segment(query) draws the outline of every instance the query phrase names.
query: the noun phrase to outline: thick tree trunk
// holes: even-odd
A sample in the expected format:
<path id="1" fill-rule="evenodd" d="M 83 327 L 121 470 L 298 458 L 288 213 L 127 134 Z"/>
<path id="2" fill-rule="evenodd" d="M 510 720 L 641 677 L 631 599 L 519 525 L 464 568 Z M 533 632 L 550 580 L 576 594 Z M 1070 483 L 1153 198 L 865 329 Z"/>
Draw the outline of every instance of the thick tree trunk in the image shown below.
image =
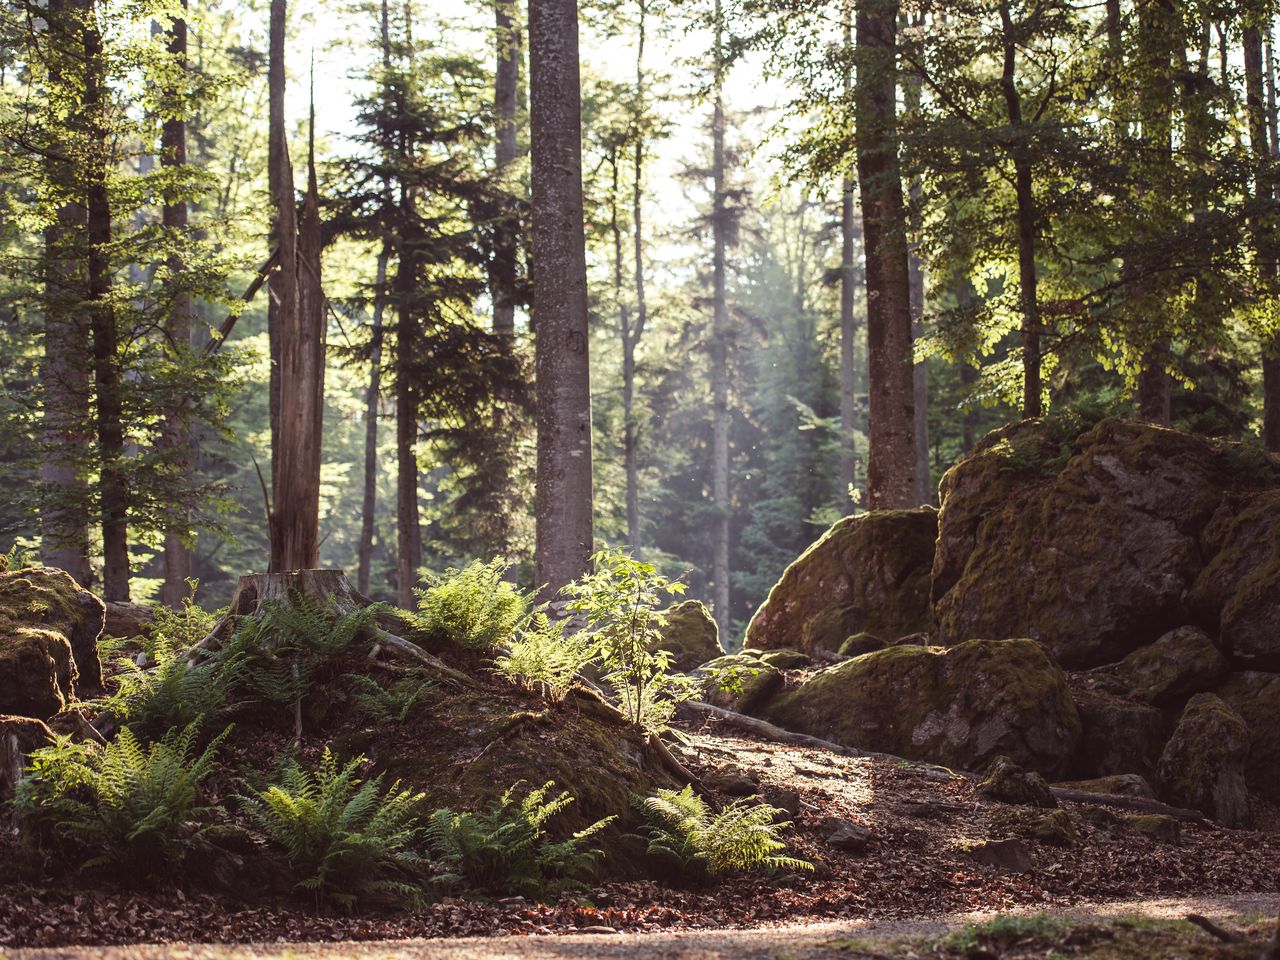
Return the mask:
<path id="1" fill-rule="evenodd" d="M 78 246 L 86 231 L 86 207 L 79 200 L 68 200 L 59 205 L 55 220 L 45 229 L 44 298 L 44 353 L 41 375 L 44 392 L 42 424 L 43 442 L 41 480 L 49 488 L 52 505 L 41 513 L 41 559 L 45 565 L 65 569 L 81 586 L 91 586 L 88 521 L 85 506 L 90 498 L 79 454 L 91 444 L 89 371 L 83 357 L 90 330 L 79 305 L 85 300 L 83 270 L 79 262 Z M 51 155 L 47 159 L 49 179 L 74 196 L 79 190 L 68 158 Z M 49 0 L 50 29 L 61 29 L 66 20 L 67 0 Z M 68 80 L 55 70 L 49 78 L 51 86 L 59 88 Z"/>
<path id="2" fill-rule="evenodd" d="M 296 214 L 292 168 L 288 153 L 284 108 L 286 79 L 284 58 L 287 39 L 287 0 L 271 0 L 269 20 L 268 95 L 268 188 L 273 212 L 269 233 L 269 248 L 277 258 L 268 283 L 268 330 L 270 366 L 269 381 L 269 413 L 272 451 L 278 450 L 280 423 L 280 330 L 283 314 L 296 300 Z"/>
<path id="3" fill-rule="evenodd" d="M 1246 86 L 1246 107 L 1251 147 L 1257 161 L 1259 172 L 1255 181 L 1258 200 L 1269 199 L 1269 186 L 1262 171 L 1271 151 L 1263 74 L 1264 62 L 1261 32 L 1256 25 L 1249 24 L 1242 33 Z M 1263 440 L 1266 449 L 1273 452 L 1280 451 L 1280 337 L 1273 337 L 1271 342 L 1265 345 L 1262 360 L 1264 409 Z M 1275 254 L 1268 231 L 1256 218 L 1253 227 L 1255 252 L 1260 273 L 1268 279 L 1276 276 Z"/>
<path id="4" fill-rule="evenodd" d="M 536 580 L 551 596 L 588 570 L 593 547 L 591 423 L 587 301 L 581 159 L 581 111 L 576 0 L 529 0 L 531 100 L 532 253 L 536 269 L 533 300 L 537 409 L 536 532 Z"/>
<path id="5" fill-rule="evenodd" d="M 192 556 L 187 541 L 190 531 L 190 519 L 184 510 L 167 525 L 164 534 L 164 581 L 161 591 L 161 602 L 176 610 L 188 593 L 187 581 L 192 575 Z M 190 474 L 194 459 L 193 440 L 190 433 L 185 404 L 179 403 L 165 413 L 164 440 L 176 467 L 185 475 Z M 189 295 L 180 292 L 173 300 L 168 319 L 166 333 L 173 350 L 182 356 L 191 349 L 192 327 L 192 304 Z M 186 163 L 186 123 L 181 115 L 165 119 L 161 130 L 161 168 L 182 168 Z M 174 59 L 174 66 L 185 72 L 187 64 L 187 22 L 185 16 L 174 19 L 169 30 L 168 52 Z M 164 205 L 162 219 L 166 231 L 179 235 L 185 234 L 188 226 L 188 209 L 185 199 L 178 198 Z M 180 257 L 170 258 L 169 269 L 176 277 L 184 267 Z M 182 0 L 184 14 L 188 3 Z"/>
<path id="6" fill-rule="evenodd" d="M 728 381 L 728 313 L 726 287 L 726 258 L 728 219 L 726 185 L 725 120 L 722 94 L 724 61 L 722 42 L 722 13 L 720 0 L 716 0 L 715 15 L 713 141 L 713 318 L 710 342 L 710 373 L 712 393 L 712 457 L 711 470 L 714 517 L 712 528 L 712 564 L 713 612 L 721 637 L 729 637 L 731 595 L 730 580 L 731 528 Z"/>
<path id="7" fill-rule="evenodd" d="M 412 380 L 411 352 L 415 341 L 413 316 L 410 307 L 416 272 L 411 249 L 402 244 L 396 278 L 398 311 L 396 337 L 395 379 L 396 450 L 397 472 L 397 603 L 404 608 L 412 608 L 414 600 L 413 589 L 417 584 L 422 561 L 418 493 L 418 468 L 416 444 L 418 430 L 416 397 Z M 402 197 L 402 203 L 410 202 L 406 197 Z"/>
<path id="8" fill-rule="evenodd" d="M 859 227 L 855 204 L 855 180 L 849 173 L 842 177 L 841 208 L 840 363 L 839 374 L 841 427 L 843 442 L 841 478 L 845 486 L 843 502 L 845 514 L 851 514 L 857 505 L 851 493 L 856 490 L 858 461 L 855 441 L 856 417 L 856 329 L 854 312 L 857 278 L 855 248 Z M 853 33 L 852 6 L 847 2 L 844 9 L 844 45 L 850 56 L 853 50 Z M 844 71 L 844 91 L 847 98 L 851 96 L 853 88 L 852 63 Z"/>
<path id="9" fill-rule="evenodd" d="M 928 423 L 928 366 L 925 360 L 913 363 L 913 397 L 916 497 L 918 504 L 931 504 L 937 494 L 932 478 Z M 909 248 L 908 267 L 913 343 L 924 336 L 925 284 L 924 266 L 913 243 Z M 919 74 L 909 72 L 904 81 L 904 107 L 910 113 L 920 110 L 922 85 Z M 917 234 L 921 227 L 919 208 L 922 186 L 919 176 L 909 182 L 908 193 L 910 201 L 910 226 Z M 916 28 L 923 28 L 923 14 L 917 14 Z"/>
<path id="10" fill-rule="evenodd" d="M 103 599 L 110 601 L 129 601 L 128 494 L 124 466 L 123 398 L 116 317 L 111 302 L 112 277 L 109 255 L 112 227 L 108 182 L 110 143 L 106 123 L 102 37 L 96 25 L 97 12 L 89 3 L 83 37 L 85 71 L 85 105 L 90 124 L 92 156 L 87 181 L 87 284 L 95 391 L 97 399 L 97 436 L 100 465 L 99 482 L 104 564 L 103 573 Z"/>
<path id="11" fill-rule="evenodd" d="M 494 0 L 496 49 L 495 91 L 495 114 L 497 121 L 495 144 L 495 166 L 500 176 L 518 156 L 517 116 L 521 43 L 521 33 L 516 0 Z M 504 209 L 496 233 L 494 261 L 490 282 L 493 305 L 493 329 L 495 333 L 514 334 L 514 305 L 517 265 L 516 217 L 513 211 Z"/>
<path id="12" fill-rule="evenodd" d="M 868 317 L 869 426 L 868 489 L 867 504 L 871 509 L 909 507 L 916 501 L 912 335 L 906 222 L 897 152 L 896 30 L 899 8 L 898 0 L 865 0 L 857 10 L 857 52 L 859 68 L 855 90 L 858 180 L 861 185 Z"/>
<path id="13" fill-rule="evenodd" d="M 381 389 L 383 326 L 386 298 L 385 291 L 390 245 L 384 241 L 377 263 L 376 284 L 371 335 L 369 384 L 366 392 L 365 415 L 365 440 L 361 529 L 358 551 L 357 586 L 361 593 L 368 594 L 376 515 L 378 460 L 378 419 Z"/>

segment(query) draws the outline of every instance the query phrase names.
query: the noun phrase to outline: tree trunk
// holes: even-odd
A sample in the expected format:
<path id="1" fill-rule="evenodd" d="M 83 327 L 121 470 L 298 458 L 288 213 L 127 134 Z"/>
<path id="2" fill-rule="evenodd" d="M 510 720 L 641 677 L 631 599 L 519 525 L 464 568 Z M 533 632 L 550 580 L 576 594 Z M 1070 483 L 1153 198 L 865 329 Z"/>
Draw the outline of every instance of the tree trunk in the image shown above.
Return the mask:
<path id="1" fill-rule="evenodd" d="M 721 637 L 728 637 L 730 629 L 730 542 L 731 528 L 728 381 L 728 315 L 726 285 L 726 256 L 728 221 L 726 186 L 725 121 L 723 106 L 723 20 L 720 0 L 715 1 L 713 147 L 713 320 L 710 341 L 710 372 L 712 392 L 712 461 L 711 468 L 714 515 L 712 530 L 712 560 L 713 612 Z"/>
<path id="2" fill-rule="evenodd" d="M 1022 317 L 1023 375 L 1024 373 L 1022 415 L 1025 419 L 1039 417 L 1042 413 L 1040 318 L 1038 301 L 1036 255 L 1036 212 L 1031 161 L 1020 144 L 1015 144 L 1013 152 L 1017 214 L 1020 301 Z M 1016 83 L 1016 63 L 1017 49 L 1008 4 L 1002 1 L 1000 12 L 1004 36 L 1002 86 L 1009 123 L 1014 129 L 1023 125 L 1021 98 Z"/>
<path id="3" fill-rule="evenodd" d="M 928 368 L 926 360 L 913 363 L 913 397 L 916 499 L 918 504 L 932 504 L 936 493 L 929 459 L 928 403 Z M 913 343 L 924 335 L 925 282 L 924 266 L 913 244 L 909 246 L 908 271 Z M 908 112 L 918 110 L 921 102 L 921 80 L 917 73 L 909 73 L 904 82 L 904 107 Z M 909 182 L 910 215 L 912 230 L 918 232 L 921 226 L 919 207 L 922 188 L 919 176 Z M 918 28 L 923 26 L 923 15 L 919 14 Z"/>
<path id="4" fill-rule="evenodd" d="M 869 509 L 913 507 L 916 498 L 911 307 L 905 215 L 897 150 L 896 32 L 899 0 L 865 0 L 857 11 L 857 54 L 859 67 L 855 89 L 858 177 L 862 192 L 865 274 L 868 309 L 869 448 L 867 484 Z"/>
<path id="5" fill-rule="evenodd" d="M 192 555 L 186 539 L 190 534 L 190 519 L 184 510 L 164 531 L 164 581 L 161 591 L 161 603 L 176 610 L 188 593 L 187 581 L 192 575 Z M 186 476 L 193 467 L 194 453 L 185 404 L 178 403 L 165 414 L 164 441 L 172 456 L 174 465 Z M 174 352 L 183 356 L 191 349 L 192 329 L 192 304 L 189 294 L 181 292 L 174 297 L 168 318 L 166 333 Z M 161 168 L 182 168 L 186 163 L 186 124 L 182 115 L 165 119 L 161 130 Z M 183 17 L 175 17 L 169 29 L 168 53 L 174 58 L 174 66 L 185 73 L 187 66 L 187 0 L 182 0 Z M 182 236 L 188 228 L 188 208 L 185 200 L 179 197 L 163 206 L 162 220 L 165 231 Z M 181 257 L 170 257 L 169 268 L 175 278 L 183 270 Z"/>
<path id="6" fill-rule="evenodd" d="M 1144 355 L 1137 385 L 1137 406 L 1139 419 L 1150 423 L 1168 427 L 1171 423 L 1171 382 L 1166 367 L 1170 351 L 1167 341 L 1160 341 L 1153 345 Z"/>
<path id="7" fill-rule="evenodd" d="M 102 37 L 96 23 L 96 9 L 88 3 L 83 35 L 86 112 L 89 118 L 92 156 L 87 181 L 87 282 L 95 389 L 97 400 L 97 436 L 100 461 L 100 499 L 104 561 L 103 598 L 110 601 L 129 601 L 128 516 L 127 480 L 124 473 L 123 398 L 115 312 L 111 303 L 112 276 L 109 255 L 112 227 L 108 182 L 110 145 L 107 126 Z"/>
<path id="8" fill-rule="evenodd" d="M 413 316 L 411 306 L 416 270 L 412 248 L 402 237 L 396 279 L 397 320 L 395 370 L 396 455 L 397 469 L 397 604 L 403 608 L 412 608 L 414 600 L 413 588 L 417 583 L 422 562 L 418 494 L 418 466 L 416 453 L 417 427 L 417 405 L 412 376 L 411 355 L 415 341 Z M 412 194 L 402 186 L 402 224 L 410 223 Z"/>
<path id="9" fill-rule="evenodd" d="M 270 75 L 281 89 L 271 88 L 274 124 L 271 131 L 278 163 L 276 190 L 276 232 L 280 247 L 280 262 L 271 293 L 278 293 L 275 367 L 278 373 L 278 428 L 273 449 L 270 573 L 316 568 L 319 557 L 319 482 L 323 420 L 323 388 L 325 341 L 325 307 L 321 285 L 321 233 L 313 149 L 309 158 L 307 195 L 299 218 L 283 125 L 283 100 L 278 115 L 274 113 L 277 97 L 283 98 L 285 0 L 272 0 Z"/>
<path id="10" fill-rule="evenodd" d="M 841 353 L 839 378 L 841 426 L 844 448 L 842 454 L 842 479 L 845 486 L 843 504 L 845 514 L 851 514 L 857 505 L 852 493 L 857 489 L 857 455 L 855 439 L 856 421 L 856 391 L 855 342 L 857 334 L 854 312 L 857 283 L 855 249 L 859 226 L 855 210 L 855 179 L 847 173 L 842 179 L 841 207 L 840 338 Z M 847 53 L 853 50 L 852 8 L 847 2 L 844 9 L 844 42 Z M 851 96 L 853 88 L 851 63 L 844 72 L 844 91 L 847 98 Z"/>
<path id="11" fill-rule="evenodd" d="M 282 315 L 296 300 L 296 213 L 292 167 L 289 159 L 284 109 L 286 79 L 284 57 L 287 38 L 287 0 L 270 0 L 268 77 L 269 111 L 268 150 L 268 187 L 273 213 L 269 233 L 269 249 L 276 252 L 277 262 L 268 283 L 268 330 L 270 363 L 269 404 L 273 477 L 275 472 L 274 453 L 279 447 L 281 386 L 279 364 Z"/>
<path id="12" fill-rule="evenodd" d="M 358 552 L 357 585 L 361 593 L 368 594 L 376 514 L 378 462 L 378 420 L 381 383 L 383 335 L 383 322 L 386 300 L 385 291 L 390 245 L 384 241 L 377 263 L 376 284 L 371 335 L 370 374 L 365 406 L 366 410 L 364 466 L 361 530 Z"/>
<path id="13" fill-rule="evenodd" d="M 91 586 L 88 521 L 84 506 L 91 499 L 78 454 L 90 445 L 90 395 L 88 369 L 82 357 L 89 338 L 88 326 L 78 306 L 84 299 L 84 275 L 78 262 L 77 245 L 86 230 L 86 208 L 81 201 L 68 199 L 58 206 L 55 220 L 45 229 L 44 300 L 44 354 L 41 374 L 43 390 L 41 481 L 49 488 L 54 505 L 41 512 L 41 559 L 45 565 L 65 569 L 81 586 Z M 79 190 L 68 158 L 52 155 L 47 158 L 50 181 L 73 195 Z M 66 23 L 67 0 L 49 0 L 51 27 Z M 50 87 L 60 87 L 68 79 L 51 70 Z"/>
<path id="14" fill-rule="evenodd" d="M 619 187 L 619 150 L 615 147 L 611 152 L 609 160 L 612 173 L 610 201 L 610 226 L 614 250 L 614 294 L 619 313 L 620 332 L 623 362 L 623 450 L 628 536 L 628 544 L 633 551 L 639 548 L 638 492 L 636 488 L 636 462 L 634 416 L 634 341 L 629 307 L 624 295 L 623 248 L 621 230 L 618 215 Z"/>
<path id="15" fill-rule="evenodd" d="M 496 69 L 495 74 L 495 114 L 497 121 L 495 144 L 495 168 L 500 177 L 518 156 L 517 115 L 521 42 L 521 30 L 516 16 L 517 6 L 515 0 L 495 0 Z M 496 232 L 494 260 L 490 281 L 493 304 L 493 329 L 495 333 L 514 335 L 514 306 L 517 255 L 516 216 L 512 209 L 503 209 Z"/>
<path id="16" fill-rule="evenodd" d="M 1280 452 L 1280 332 L 1271 339 L 1269 355 L 1264 354 L 1263 362 L 1264 400 L 1264 419 L 1263 440 L 1265 448 L 1272 452 Z M 1280 113 L 1277 109 L 1276 80 L 1273 58 L 1272 24 L 1268 21 L 1265 43 L 1265 64 L 1268 126 L 1270 137 L 1270 156 L 1274 159 L 1280 152 Z M 1280 955 L 1280 931 L 1272 948 Z"/>
<path id="17" fill-rule="evenodd" d="M 647 27 L 647 0 L 639 0 L 636 63 L 636 82 L 635 93 L 637 105 L 633 150 L 633 179 L 632 201 L 635 293 L 636 297 L 636 318 L 634 328 L 624 338 L 624 434 L 628 537 L 633 549 L 638 550 L 641 546 L 638 463 L 638 427 L 634 409 L 635 369 L 635 353 L 647 321 L 647 306 L 645 292 L 643 233 L 643 185 L 644 145 L 642 117 L 645 84 L 644 61 Z"/>
<path id="18" fill-rule="evenodd" d="M 1259 169 L 1255 181 L 1258 202 L 1269 199 L 1269 187 L 1265 178 L 1264 167 L 1271 152 L 1263 75 L 1264 60 L 1261 33 L 1256 25 L 1247 24 L 1243 32 L 1243 46 L 1246 84 L 1246 109 L 1251 147 Z M 1262 360 L 1264 409 L 1263 442 L 1267 450 L 1280 453 L 1280 335 L 1265 345 Z M 1270 280 L 1276 276 L 1275 256 L 1267 229 L 1256 218 L 1253 227 L 1255 253 L 1261 275 Z"/>
<path id="19" fill-rule="evenodd" d="M 536 523 L 536 580 L 551 596 L 588 570 L 593 547 L 591 427 L 587 299 L 581 159 L 581 96 L 579 82 L 577 0 L 529 0 L 531 99 L 532 254 L 536 267 L 533 301 L 537 408 Z"/>

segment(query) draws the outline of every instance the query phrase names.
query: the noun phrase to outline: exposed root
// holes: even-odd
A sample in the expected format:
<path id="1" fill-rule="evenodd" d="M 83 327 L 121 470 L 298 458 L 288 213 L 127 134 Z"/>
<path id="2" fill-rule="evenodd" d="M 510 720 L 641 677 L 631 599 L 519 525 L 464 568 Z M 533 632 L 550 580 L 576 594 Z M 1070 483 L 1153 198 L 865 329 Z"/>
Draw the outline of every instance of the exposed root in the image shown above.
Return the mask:
<path id="1" fill-rule="evenodd" d="M 1185 918 L 1188 922 L 1198 927 L 1217 939 L 1227 943 L 1236 943 L 1243 942 L 1244 936 L 1237 932 L 1225 929 L 1204 916 L 1196 914 L 1188 914 Z"/>

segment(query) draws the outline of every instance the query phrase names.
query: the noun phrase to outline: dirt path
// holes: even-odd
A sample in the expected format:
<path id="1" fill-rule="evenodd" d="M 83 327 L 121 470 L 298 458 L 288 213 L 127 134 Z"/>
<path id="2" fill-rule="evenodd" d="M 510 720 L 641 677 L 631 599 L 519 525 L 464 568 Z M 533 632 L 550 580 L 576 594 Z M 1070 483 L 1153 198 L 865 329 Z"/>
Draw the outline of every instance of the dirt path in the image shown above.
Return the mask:
<path id="1" fill-rule="evenodd" d="M 504 960 L 717 960 L 801 960 L 840 956 L 839 942 L 852 938 L 862 944 L 933 935 L 996 915 L 991 912 L 977 912 L 917 920 L 852 921 L 747 930 L 625 934 L 585 933 L 550 936 L 412 940 L 351 943 L 287 943 L 234 945 L 183 944 L 0 950 L 2 960 L 209 960 L 246 960 L 265 956 L 291 960 Z M 1101 920 L 1138 913 L 1150 919 L 1175 920 L 1197 912 L 1219 921 L 1274 915 L 1280 895 L 1250 895 L 1144 900 L 1081 905 L 1048 911 L 1053 915 L 1074 920 Z M 1031 914 L 1042 911 L 1028 909 L 1008 912 Z"/>

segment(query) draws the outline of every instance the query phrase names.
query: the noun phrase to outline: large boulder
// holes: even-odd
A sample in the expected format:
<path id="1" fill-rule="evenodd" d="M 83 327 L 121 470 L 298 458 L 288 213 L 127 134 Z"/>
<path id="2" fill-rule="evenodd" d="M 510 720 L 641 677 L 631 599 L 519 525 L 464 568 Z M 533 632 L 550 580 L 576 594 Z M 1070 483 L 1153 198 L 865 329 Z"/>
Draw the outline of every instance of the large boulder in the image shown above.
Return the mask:
<path id="1" fill-rule="evenodd" d="M 867 632 L 890 639 L 913 633 L 933 630 L 929 601 L 929 581 L 937 532 L 937 512 L 926 506 L 918 509 L 876 511 L 840 520 L 791 564 L 753 617 L 747 629 L 745 645 L 758 648 L 790 647 L 836 651 L 852 635 Z"/>
<path id="2" fill-rule="evenodd" d="M 1024 639 L 999 641 L 973 640 L 949 649 L 911 645 L 893 646 L 829 667 L 771 703 L 766 716 L 783 727 L 860 748 L 977 771 L 1002 754 L 1019 765 L 1053 777 L 1067 772 L 1081 733 L 1079 716 L 1069 693 L 1065 675 L 1039 643 Z"/>
<path id="3" fill-rule="evenodd" d="M 672 669 L 687 672 L 704 663 L 722 656 L 725 652 L 720 642 L 717 625 L 707 608 L 701 601 L 691 599 L 681 602 L 662 612 L 666 622 L 661 629 L 661 638 L 655 645 L 657 649 L 669 652 L 672 656 Z"/>
<path id="4" fill-rule="evenodd" d="M 1274 802 L 1280 802 L 1280 675 L 1251 671 L 1232 675 L 1216 692 L 1244 720 L 1250 731 L 1250 746 L 1246 769 L 1246 779 L 1251 789 Z"/>
<path id="5" fill-rule="evenodd" d="M 1162 755 L 1158 768 L 1157 781 L 1162 798 L 1175 804 L 1199 810 L 1223 825 L 1234 827 L 1246 826 L 1251 821 L 1245 771 L 1249 748 L 1249 730 L 1243 719 L 1215 694 L 1197 694 L 1187 704 Z"/>
<path id="6" fill-rule="evenodd" d="M 0 572 L 0 713 L 47 719 L 60 712 L 80 692 L 101 689 L 101 667 L 96 643 L 104 621 L 104 605 L 94 595 L 80 588 L 66 572 L 49 567 Z"/>
<path id="7" fill-rule="evenodd" d="M 1186 626 L 1169 632 L 1154 642 L 1133 652 L 1117 665 L 1103 669 L 1120 684 L 1128 695 L 1145 703 L 1163 706 L 1175 704 L 1194 694 L 1209 691 L 1219 684 L 1229 671 L 1229 664 L 1207 633 L 1198 627 Z"/>
<path id="8" fill-rule="evenodd" d="M 1082 725 L 1082 734 L 1075 771 L 1077 776 L 1084 778 L 1097 778 L 1123 774 L 1136 774 L 1147 776 L 1153 773 L 1168 737 L 1168 725 L 1163 713 L 1152 706 L 1100 691 L 1077 689 L 1073 693 Z"/>
<path id="9" fill-rule="evenodd" d="M 1200 619 L 1217 632 L 1222 647 L 1235 658 L 1254 668 L 1280 670 L 1280 490 L 1269 490 L 1236 503 L 1224 503 L 1202 536 L 1205 553 L 1211 558 L 1193 585 L 1191 602 Z"/>
<path id="10" fill-rule="evenodd" d="M 718 658 L 703 665 L 696 671 L 695 676 L 701 683 L 701 697 L 707 703 L 741 713 L 755 713 L 783 687 L 784 674 L 756 651 L 744 651 Z"/>
<path id="11" fill-rule="evenodd" d="M 945 475 L 931 592 L 940 643 L 953 644 L 977 637 L 1031 637 L 1043 641 L 1065 667 L 1088 667 L 1113 662 L 1191 620 L 1188 596 L 1204 565 L 1201 536 L 1225 500 L 1280 487 L 1280 459 L 1237 444 L 1197 437 L 1145 424 L 1106 419 L 1087 429 L 1069 417 L 1026 421 L 995 432 Z M 1269 597 L 1280 591 L 1280 580 L 1272 576 Z"/>

